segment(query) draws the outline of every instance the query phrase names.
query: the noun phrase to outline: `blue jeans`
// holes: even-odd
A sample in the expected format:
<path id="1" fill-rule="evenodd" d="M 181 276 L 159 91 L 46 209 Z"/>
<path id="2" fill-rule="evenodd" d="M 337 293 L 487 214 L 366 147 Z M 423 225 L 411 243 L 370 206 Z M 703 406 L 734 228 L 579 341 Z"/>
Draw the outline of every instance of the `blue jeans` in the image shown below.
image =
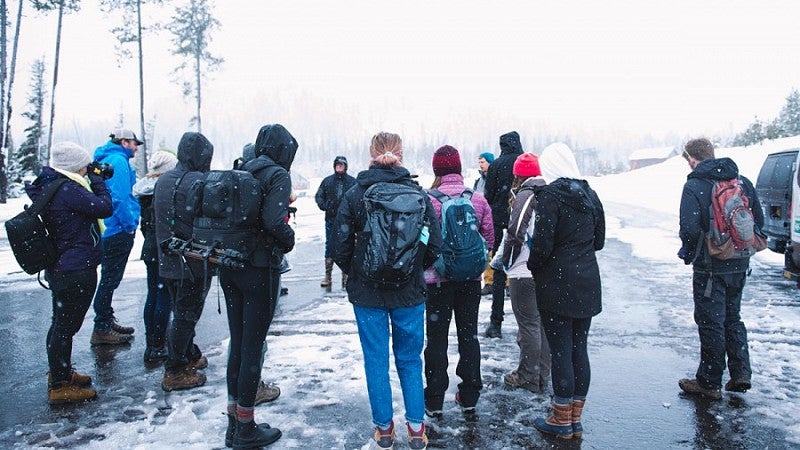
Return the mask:
<path id="1" fill-rule="evenodd" d="M 703 388 L 720 388 L 727 358 L 727 366 L 732 380 L 750 380 L 752 373 L 750 363 L 746 328 L 740 317 L 742 290 L 745 284 L 746 274 L 742 273 L 715 275 L 711 276 L 697 272 L 693 274 L 694 318 L 698 328 L 700 343 L 700 362 L 696 374 L 697 381 Z"/>
<path id="2" fill-rule="evenodd" d="M 421 355 L 424 339 L 425 303 L 416 306 L 392 309 L 360 307 L 353 305 L 363 353 L 368 393 L 374 425 L 386 429 L 393 420 L 392 395 L 389 373 L 389 342 L 391 325 L 392 346 L 396 367 L 402 390 L 407 421 L 413 423 L 422 423 L 424 418 L 424 403 Z"/>
<path id="3" fill-rule="evenodd" d="M 171 314 L 171 297 L 164 280 L 159 277 L 158 272 L 158 262 L 154 261 L 145 262 L 147 278 L 147 296 L 144 307 L 143 314 L 147 344 L 148 346 L 159 347 L 165 345 L 167 331 Z"/>
<path id="4" fill-rule="evenodd" d="M 115 319 L 114 311 L 111 305 L 114 291 L 119 285 L 123 277 L 126 266 L 134 241 L 134 234 L 123 232 L 102 239 L 103 254 L 101 265 L 101 276 L 94 299 L 93 305 L 95 314 L 94 323 L 94 330 L 108 331 Z"/>

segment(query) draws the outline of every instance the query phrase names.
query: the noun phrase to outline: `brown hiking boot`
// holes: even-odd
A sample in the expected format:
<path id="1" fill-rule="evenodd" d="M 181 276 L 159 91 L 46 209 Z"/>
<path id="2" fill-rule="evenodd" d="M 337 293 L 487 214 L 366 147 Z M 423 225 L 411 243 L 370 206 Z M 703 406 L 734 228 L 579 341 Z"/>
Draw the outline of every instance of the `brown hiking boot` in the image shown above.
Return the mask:
<path id="1" fill-rule="evenodd" d="M 71 378 L 70 382 L 80 387 L 87 387 L 91 385 L 92 381 L 91 376 L 79 373 L 73 368 L 71 372 Z M 52 376 L 50 372 L 47 373 L 48 380 L 48 384 L 52 384 Z"/>
<path id="2" fill-rule="evenodd" d="M 123 334 L 111 329 L 106 331 L 98 330 L 93 331 L 90 341 L 91 345 L 119 345 L 128 344 L 132 338 L 132 335 L 128 334 Z"/>
<path id="3" fill-rule="evenodd" d="M 70 381 L 60 383 L 56 386 L 50 386 L 48 389 L 48 403 L 52 405 L 87 401 L 96 398 L 96 391 L 90 387 L 79 386 Z"/>
<path id="4" fill-rule="evenodd" d="M 719 388 L 703 388 L 696 379 L 680 379 L 678 385 L 686 394 L 696 395 L 714 400 L 720 400 L 722 396 Z"/>
<path id="5" fill-rule="evenodd" d="M 259 404 L 271 402 L 275 400 L 279 397 L 281 392 L 278 386 L 277 386 L 272 383 L 267 384 L 263 380 L 259 382 L 255 398 L 254 406 Z"/>
<path id="6" fill-rule="evenodd" d="M 208 367 L 208 361 L 207 357 L 203 356 L 201 356 L 197 359 L 189 362 L 188 367 L 196 370 L 200 370 L 204 369 Z"/>
<path id="7" fill-rule="evenodd" d="M 189 389 L 201 386 L 206 382 L 206 376 L 201 372 L 189 367 L 176 371 L 165 371 L 165 372 L 162 382 L 162 389 L 167 392 L 175 390 L 180 390 Z"/>
<path id="8" fill-rule="evenodd" d="M 111 327 L 112 330 L 117 332 L 118 333 L 128 335 L 134 334 L 134 330 L 135 331 L 133 327 L 128 327 L 120 325 L 115 322 L 112 322 Z"/>
<path id="9" fill-rule="evenodd" d="M 731 392 L 739 392 L 744 393 L 752 387 L 750 380 L 736 380 L 730 379 L 725 385 L 725 390 Z"/>

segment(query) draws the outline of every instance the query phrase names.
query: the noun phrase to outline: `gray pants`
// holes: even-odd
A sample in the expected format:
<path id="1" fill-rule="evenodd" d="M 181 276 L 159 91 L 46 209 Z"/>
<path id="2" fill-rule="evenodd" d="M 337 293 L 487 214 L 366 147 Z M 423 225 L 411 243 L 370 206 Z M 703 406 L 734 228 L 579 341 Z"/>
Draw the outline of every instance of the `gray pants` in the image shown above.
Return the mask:
<path id="1" fill-rule="evenodd" d="M 518 325 L 517 342 L 520 349 L 520 359 L 517 371 L 520 382 L 543 389 L 547 387 L 550 371 L 550 351 L 537 306 L 535 291 L 535 283 L 533 278 L 513 278 L 509 280 L 509 285 L 512 308 Z"/>

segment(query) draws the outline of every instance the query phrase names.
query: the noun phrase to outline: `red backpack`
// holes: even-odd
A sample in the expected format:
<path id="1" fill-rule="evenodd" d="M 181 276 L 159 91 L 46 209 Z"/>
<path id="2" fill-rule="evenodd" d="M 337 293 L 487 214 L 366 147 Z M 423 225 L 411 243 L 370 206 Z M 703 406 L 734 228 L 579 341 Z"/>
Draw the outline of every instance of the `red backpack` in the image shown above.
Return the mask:
<path id="1" fill-rule="evenodd" d="M 712 190 L 709 231 L 706 238 L 709 255 L 717 259 L 736 259 L 749 257 L 766 248 L 766 240 L 757 230 L 748 197 L 744 194 L 741 181 L 738 177 L 733 179 L 715 181 Z"/>

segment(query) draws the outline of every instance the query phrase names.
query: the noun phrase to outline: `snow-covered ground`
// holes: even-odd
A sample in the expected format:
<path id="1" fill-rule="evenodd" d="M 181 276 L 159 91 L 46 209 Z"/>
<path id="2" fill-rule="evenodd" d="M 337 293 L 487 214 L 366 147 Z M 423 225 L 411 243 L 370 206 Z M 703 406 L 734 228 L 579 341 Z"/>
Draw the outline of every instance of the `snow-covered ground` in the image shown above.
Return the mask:
<path id="1" fill-rule="evenodd" d="M 326 409 L 338 404 L 342 421 L 356 420 L 368 427 L 368 405 L 365 401 L 365 383 L 360 360 L 360 349 L 350 307 L 345 296 L 335 292 L 322 301 L 293 312 L 290 323 L 276 323 L 283 332 L 279 338 L 269 337 L 270 350 L 265 366 L 280 369 L 279 378 L 294 381 L 282 384 L 281 408 L 258 409 L 256 415 L 280 426 L 329 435 L 330 448 L 346 447 L 346 430 L 320 429 L 307 422 L 308 409 Z M 690 278 L 691 269 L 678 260 L 677 216 L 681 187 L 690 168 L 682 158 L 675 157 L 661 164 L 621 174 L 588 179 L 604 203 L 607 215 L 607 237 L 631 244 L 633 256 L 661 264 Z M 225 410 L 225 351 L 227 339 L 207 351 L 211 363 L 207 373 L 209 383 L 202 388 L 171 396 L 169 412 L 153 407 L 163 394 L 154 385 L 143 406 L 148 412 L 148 420 L 93 424 L 94 432 L 106 436 L 104 440 L 81 442 L 87 448 L 197 448 L 220 447 L 224 423 L 220 413 Z M 796 352 L 800 328 L 800 313 L 795 309 L 770 310 L 742 309 L 747 326 L 771 331 L 771 336 L 751 337 L 752 351 L 780 361 L 777 366 L 753 365 L 760 387 L 753 395 L 784 397 L 786 402 L 773 402 L 777 407 L 756 409 L 752 412 L 786 430 L 789 441 L 800 446 L 800 427 L 796 422 L 797 403 L 780 388 L 781 368 L 788 367 L 792 373 L 800 373 Z M 800 146 L 800 139 L 790 139 L 744 149 L 721 149 L 717 156 L 730 156 L 738 163 L 741 173 L 754 181 L 767 154 L 793 146 Z M 322 214 L 312 202 L 317 180 L 312 180 L 312 189 L 299 198 L 296 230 L 299 247 L 311 241 L 317 242 L 324 233 Z M 21 272 L 8 248 L 4 226 L 0 232 L 0 283 L 35 283 L 35 279 Z M 21 197 L 0 206 L 0 220 L 4 221 L 20 210 L 27 200 Z M 782 264 L 782 256 L 765 250 L 754 257 L 756 261 L 773 268 Z M 302 434 L 293 433 L 281 439 L 277 448 L 305 448 Z M 686 296 L 686 304 L 673 307 L 687 326 L 693 326 L 691 315 L 683 313 L 691 308 L 691 297 Z M 144 264 L 128 265 L 126 278 L 144 278 Z M 513 351 L 500 357 L 498 366 L 511 367 L 516 357 Z M 312 379 L 297 379 L 294 368 L 319 376 Z M 154 426 L 152 418 L 158 415 L 166 415 L 162 422 L 168 426 Z M 401 397 L 394 373 L 395 402 Z M 646 217 L 632 220 L 630 215 L 646 211 Z M 313 319 L 316 324 L 312 331 L 303 324 Z M 132 260 L 138 257 L 138 249 L 133 249 Z M 484 367 L 494 365 L 491 357 Z M 600 316 L 608 323 L 614 318 Z"/>

